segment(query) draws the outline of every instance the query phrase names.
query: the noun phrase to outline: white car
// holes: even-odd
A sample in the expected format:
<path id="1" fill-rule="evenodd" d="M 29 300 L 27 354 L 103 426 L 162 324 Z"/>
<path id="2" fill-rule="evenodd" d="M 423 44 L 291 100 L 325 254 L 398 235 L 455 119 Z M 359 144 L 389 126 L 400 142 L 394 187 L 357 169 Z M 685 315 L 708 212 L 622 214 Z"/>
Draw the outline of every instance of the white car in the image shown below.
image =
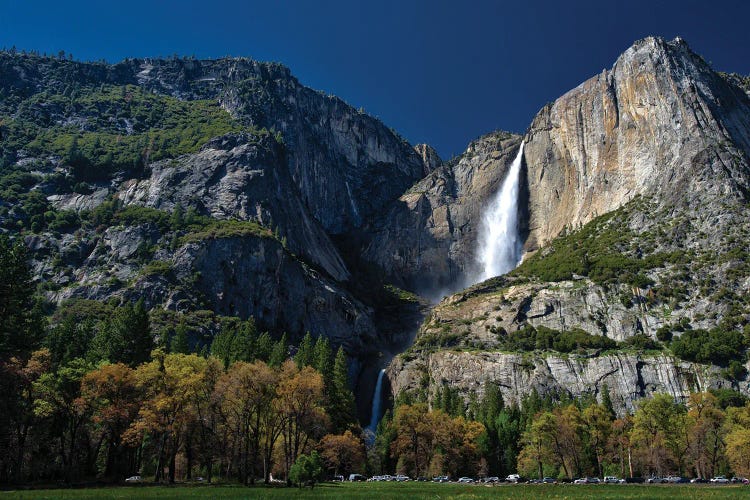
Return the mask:
<path id="1" fill-rule="evenodd" d="M 598 484 L 602 481 L 597 477 L 585 477 L 583 478 L 575 479 L 574 484 Z"/>
<path id="2" fill-rule="evenodd" d="M 142 477 L 139 475 L 135 475 L 125 479 L 125 482 L 140 482 L 142 481 Z"/>
<path id="3" fill-rule="evenodd" d="M 403 475 L 396 475 L 394 479 L 395 481 L 400 482 L 408 481 L 411 479 L 407 476 Z"/>
<path id="4" fill-rule="evenodd" d="M 460 483 L 473 483 L 474 481 L 475 480 L 469 477 L 462 477 L 457 481 Z"/>
<path id="5" fill-rule="evenodd" d="M 604 483 L 613 484 L 625 483 L 625 480 L 614 476 L 605 476 L 603 481 Z"/>
<path id="6" fill-rule="evenodd" d="M 710 479 L 710 482 L 713 483 L 720 483 L 718 484 L 728 483 L 731 481 L 724 476 L 715 476 L 714 478 Z"/>
<path id="7" fill-rule="evenodd" d="M 509 474 L 505 479 L 505 481 L 514 483 L 518 483 L 520 480 L 520 475 L 518 474 Z"/>

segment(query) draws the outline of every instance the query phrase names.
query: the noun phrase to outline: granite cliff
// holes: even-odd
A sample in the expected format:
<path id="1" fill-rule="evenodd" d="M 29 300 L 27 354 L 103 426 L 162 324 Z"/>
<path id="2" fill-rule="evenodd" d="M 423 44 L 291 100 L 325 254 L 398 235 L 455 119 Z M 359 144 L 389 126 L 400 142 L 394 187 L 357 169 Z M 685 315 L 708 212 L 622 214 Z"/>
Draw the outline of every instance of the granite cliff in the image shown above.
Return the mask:
<path id="1" fill-rule="evenodd" d="M 747 243 L 750 227 L 746 215 L 750 182 L 750 101 L 736 78 L 716 73 L 682 41 L 648 38 L 636 43 L 618 58 L 611 70 L 605 70 L 541 109 L 524 136 L 525 194 L 519 199 L 526 253 L 523 264 L 515 271 L 447 297 L 431 311 L 417 335 L 414 346 L 390 365 L 388 373 L 393 393 L 410 390 L 429 400 L 444 383 L 460 389 L 465 397 L 482 390 L 482 381 L 498 381 L 507 400 L 517 400 L 534 386 L 540 393 L 600 394 L 604 384 L 610 388 L 619 411 L 632 409 L 637 399 L 656 390 L 684 399 L 690 391 L 727 386 L 748 394 L 746 340 L 740 340 L 734 355 L 702 356 L 686 351 L 685 346 L 724 335 L 745 339 L 750 310 L 745 297 L 748 290 Z M 504 159 L 488 167 L 500 177 L 512 154 L 505 152 Z M 462 241 L 469 254 L 474 243 Z"/>

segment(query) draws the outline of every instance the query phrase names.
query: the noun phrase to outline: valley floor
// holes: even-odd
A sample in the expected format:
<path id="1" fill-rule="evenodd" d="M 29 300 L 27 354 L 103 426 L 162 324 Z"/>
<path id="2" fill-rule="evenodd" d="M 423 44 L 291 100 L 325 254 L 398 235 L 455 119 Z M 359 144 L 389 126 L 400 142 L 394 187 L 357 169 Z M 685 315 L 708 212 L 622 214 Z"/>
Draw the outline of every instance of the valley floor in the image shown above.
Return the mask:
<path id="1" fill-rule="evenodd" d="M 540 498 L 563 499 L 659 499 L 683 498 L 700 499 L 746 498 L 750 496 L 750 487 L 734 485 L 721 486 L 701 485 L 516 485 L 502 484 L 493 486 L 479 485 L 412 483 L 352 483 L 326 484 L 304 489 L 278 487 L 204 486 L 150 486 L 16 491 L 0 492 L 0 499 L 122 499 L 145 498 L 173 499 L 194 498 L 217 498 L 226 499 L 259 498 L 277 499 L 288 498 L 407 498 L 411 499 L 434 498 L 494 498 L 535 499 Z"/>

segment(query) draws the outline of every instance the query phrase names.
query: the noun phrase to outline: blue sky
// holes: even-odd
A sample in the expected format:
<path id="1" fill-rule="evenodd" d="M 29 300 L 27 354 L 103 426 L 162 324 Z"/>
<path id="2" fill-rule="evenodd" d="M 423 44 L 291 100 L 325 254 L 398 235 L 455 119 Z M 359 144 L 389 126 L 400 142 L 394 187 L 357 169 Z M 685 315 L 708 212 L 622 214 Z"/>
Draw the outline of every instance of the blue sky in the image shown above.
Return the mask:
<path id="1" fill-rule="evenodd" d="M 495 128 L 523 132 L 536 112 L 546 103 L 607 67 L 635 40 L 651 34 L 667 37 L 681 36 L 716 69 L 750 74 L 750 1 L 647 1 L 637 0 L 545 2 L 531 0 L 507 2 L 496 0 L 369 1 L 223 1 L 201 2 L 188 0 L 66 1 L 0 0 L 0 46 L 54 53 L 64 49 L 78 59 L 117 61 L 126 57 L 192 55 L 202 58 L 232 55 L 285 63 L 304 84 L 336 95 L 380 118 L 413 143 L 430 142 L 445 159 L 462 151 L 470 140 Z"/>

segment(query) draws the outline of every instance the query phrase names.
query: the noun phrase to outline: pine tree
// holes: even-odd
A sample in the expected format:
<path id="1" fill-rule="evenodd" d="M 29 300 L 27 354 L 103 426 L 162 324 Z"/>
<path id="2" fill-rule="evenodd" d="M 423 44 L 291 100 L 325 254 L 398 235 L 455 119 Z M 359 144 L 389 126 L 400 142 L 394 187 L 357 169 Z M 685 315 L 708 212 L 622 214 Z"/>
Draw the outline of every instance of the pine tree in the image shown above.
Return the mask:
<path id="1" fill-rule="evenodd" d="M 154 346 L 153 337 L 151 333 L 148 316 L 142 298 L 135 305 L 128 303 L 115 311 L 112 319 L 101 325 L 92 342 L 89 357 L 94 360 L 107 360 L 113 363 L 122 362 L 132 366 L 136 366 L 150 359 L 150 353 Z"/>
<path id="2" fill-rule="evenodd" d="M 257 355 L 258 359 L 268 362 L 271 356 L 274 346 L 273 340 L 268 332 L 264 332 L 258 337 L 257 348 Z"/>
<path id="3" fill-rule="evenodd" d="M 237 330 L 232 343 L 232 353 L 233 357 L 232 361 L 240 360 L 242 361 L 251 362 L 255 360 L 257 356 L 257 330 L 254 319 L 255 318 L 251 317 L 247 321 L 242 322 Z"/>
<path id="4" fill-rule="evenodd" d="M 279 341 L 274 344 L 270 355 L 268 364 L 273 367 L 277 367 L 281 366 L 283 362 L 287 359 L 288 355 L 288 337 L 286 333 L 284 333 Z"/>
<path id="5" fill-rule="evenodd" d="M 349 384 L 347 357 L 342 347 L 339 347 L 336 354 L 333 368 L 331 397 L 329 403 L 329 409 L 328 413 L 331 419 L 333 429 L 333 433 L 342 433 L 352 424 L 356 423 L 356 410 L 354 397 Z"/>
<path id="6" fill-rule="evenodd" d="M 184 224 L 184 212 L 182 207 L 180 204 L 176 204 L 171 215 L 170 220 L 170 225 L 172 230 L 178 230 L 182 228 Z"/>
<path id="7" fill-rule="evenodd" d="M 181 354 L 190 354 L 191 351 L 189 343 L 187 327 L 184 321 L 180 321 L 175 330 L 175 335 L 172 339 L 170 345 L 170 352 Z"/>
<path id="8" fill-rule="evenodd" d="M 303 338 L 294 357 L 294 361 L 299 369 L 305 366 L 311 366 L 313 363 L 313 341 L 311 333 L 308 331 Z"/>
<path id="9" fill-rule="evenodd" d="M 0 358 L 15 355 L 25 356 L 38 347 L 44 334 L 45 326 L 41 310 L 34 297 L 34 290 L 29 267 L 27 263 L 27 252 L 23 242 L 19 240 L 12 244 L 6 236 L 0 234 Z"/>
<path id="10" fill-rule="evenodd" d="M 313 351 L 313 366 L 323 377 L 324 383 L 327 388 L 332 386 L 333 368 L 333 355 L 330 343 L 327 337 L 321 335 L 317 339 Z"/>

